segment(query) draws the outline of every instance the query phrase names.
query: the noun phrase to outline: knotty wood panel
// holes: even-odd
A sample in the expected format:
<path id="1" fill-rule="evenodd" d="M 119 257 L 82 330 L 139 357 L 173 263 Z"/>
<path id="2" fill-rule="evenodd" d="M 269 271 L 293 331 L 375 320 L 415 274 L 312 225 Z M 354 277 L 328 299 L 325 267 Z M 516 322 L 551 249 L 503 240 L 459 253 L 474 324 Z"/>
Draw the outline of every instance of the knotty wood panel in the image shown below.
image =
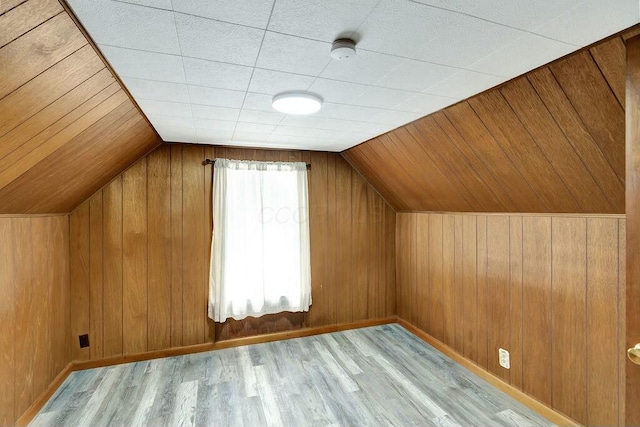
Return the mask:
<path id="1" fill-rule="evenodd" d="M 593 45 L 511 81 L 347 150 L 341 153 L 398 211 L 495 212 L 604 213 L 624 214 L 624 64 L 624 40 L 636 31 L 636 26 L 614 37 Z"/>
<path id="2" fill-rule="evenodd" d="M 72 346 L 77 359 L 95 357 L 94 345 L 106 355 L 121 354 L 200 343 L 213 339 L 214 324 L 207 322 L 208 273 L 211 236 L 211 168 L 201 165 L 205 157 L 226 157 L 244 159 L 280 159 L 308 161 L 313 165 L 309 174 L 313 304 L 308 313 L 286 313 L 215 324 L 215 339 L 220 340 L 241 336 L 385 317 L 395 314 L 395 212 L 341 156 L 335 153 L 252 150 L 173 144 L 159 148 L 135 164 L 71 213 L 72 300 L 79 311 L 73 315 Z M 96 264 L 102 265 L 103 310 L 87 302 L 95 298 L 89 271 Z M 82 351 L 78 348 L 77 335 L 90 332 L 91 351 Z M 103 336 L 94 333 L 89 324 L 102 324 Z M 97 235 L 102 235 L 102 248 L 95 248 Z M 101 200 L 102 210 L 97 209 L 95 200 Z M 425 219 L 424 226 L 427 232 L 429 223 Z"/>
<path id="3" fill-rule="evenodd" d="M 0 331 L 0 379 L 3 389 L 0 395 L 0 425 L 12 425 L 46 388 L 70 360 L 68 331 L 69 327 L 69 224 L 67 216 L 43 217 L 0 217 L 0 291 L 4 297 L 0 300 L 0 320 L 2 324 Z"/>
<path id="4" fill-rule="evenodd" d="M 28 0 L 19 4 L 3 2 L 0 12 L 0 68 L 16 72 L 4 73 L 0 85 L 0 108 L 3 112 L 0 118 L 0 213 L 31 213 L 70 212 L 124 169 L 158 145 L 160 141 L 157 135 L 142 115 L 134 106 L 99 56 L 57 0 Z"/>
<path id="5" fill-rule="evenodd" d="M 625 369 L 623 361 L 615 355 L 623 353 L 619 338 L 624 331 L 620 324 L 623 314 L 619 306 L 620 293 L 625 289 L 624 275 L 619 273 L 625 262 L 624 219 L 615 216 L 471 214 L 399 213 L 397 223 L 398 315 L 407 320 L 411 314 L 441 306 L 443 325 L 411 323 L 433 336 L 440 335 L 445 343 L 463 356 L 546 404 L 586 425 L 624 425 L 621 419 Z M 442 233 L 410 233 L 410 225 L 427 219 L 435 224 L 442 220 Z M 498 366 L 498 350 L 501 346 L 511 354 L 511 370 Z M 462 256 L 463 287 L 456 283 L 458 253 Z M 410 258 L 414 252 L 423 253 L 422 266 L 412 262 Z M 442 293 L 423 292 L 420 287 L 432 290 L 437 282 L 443 284 Z M 430 283 L 414 280 L 418 272 L 425 270 Z M 461 325 L 465 331 L 461 349 L 455 338 Z M 462 240 L 455 237 L 461 228 Z M 459 301 L 463 303 L 464 312 L 460 312 Z M 466 269 L 467 262 L 475 267 Z"/>

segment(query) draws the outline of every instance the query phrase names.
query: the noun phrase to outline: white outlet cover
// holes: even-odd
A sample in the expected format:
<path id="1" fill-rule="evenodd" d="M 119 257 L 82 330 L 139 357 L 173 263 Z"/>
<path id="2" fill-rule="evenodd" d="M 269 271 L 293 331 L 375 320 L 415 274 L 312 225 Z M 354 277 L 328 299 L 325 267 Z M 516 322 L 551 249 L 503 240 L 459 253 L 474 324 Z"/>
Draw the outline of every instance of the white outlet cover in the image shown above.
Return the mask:
<path id="1" fill-rule="evenodd" d="M 506 369 L 510 369 L 510 355 L 508 351 L 504 349 L 500 348 L 499 351 L 499 365 Z"/>

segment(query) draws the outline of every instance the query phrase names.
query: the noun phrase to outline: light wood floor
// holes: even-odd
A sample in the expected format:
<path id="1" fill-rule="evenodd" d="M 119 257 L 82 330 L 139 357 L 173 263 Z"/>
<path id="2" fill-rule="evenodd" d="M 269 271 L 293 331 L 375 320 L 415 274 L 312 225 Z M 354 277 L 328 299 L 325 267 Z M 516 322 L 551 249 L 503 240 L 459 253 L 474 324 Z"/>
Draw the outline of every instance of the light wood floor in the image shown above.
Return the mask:
<path id="1" fill-rule="evenodd" d="M 400 426 L 481 426 L 498 425 L 539 426 L 551 423 L 490 385 L 399 326 L 395 324 L 196 354 L 75 372 L 71 374 L 30 425 L 67 425 L 90 426 L 110 425 L 259 426 L 395 425 Z"/>

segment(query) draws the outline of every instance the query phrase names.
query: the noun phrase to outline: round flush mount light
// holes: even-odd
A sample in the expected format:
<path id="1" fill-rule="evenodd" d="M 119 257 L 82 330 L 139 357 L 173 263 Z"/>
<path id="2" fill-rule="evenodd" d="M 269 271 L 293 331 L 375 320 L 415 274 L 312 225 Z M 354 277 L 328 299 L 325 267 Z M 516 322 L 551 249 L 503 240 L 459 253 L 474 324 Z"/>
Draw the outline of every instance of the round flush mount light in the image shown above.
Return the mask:
<path id="1" fill-rule="evenodd" d="M 272 107 L 279 112 L 287 114 L 304 115 L 311 114 L 319 111 L 322 105 L 322 99 L 317 95 L 309 92 L 295 91 L 281 93 L 273 97 L 272 103 Z"/>
<path id="2" fill-rule="evenodd" d="M 333 59 L 340 60 L 348 59 L 356 55 L 356 51 L 355 47 L 357 43 L 351 39 L 342 38 L 344 39 L 338 39 L 333 42 L 331 50 L 331 56 Z"/>

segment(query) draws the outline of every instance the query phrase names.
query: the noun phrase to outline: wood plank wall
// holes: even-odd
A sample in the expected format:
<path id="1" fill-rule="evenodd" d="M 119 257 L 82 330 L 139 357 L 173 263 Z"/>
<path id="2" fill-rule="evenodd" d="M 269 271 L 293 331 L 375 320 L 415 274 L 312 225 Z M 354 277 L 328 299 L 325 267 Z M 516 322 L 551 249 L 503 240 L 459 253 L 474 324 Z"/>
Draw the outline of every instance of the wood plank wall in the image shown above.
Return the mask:
<path id="1" fill-rule="evenodd" d="M 12 425 L 47 387 L 70 361 L 69 334 L 69 306 L 68 215 L 44 217 L 0 217 L 0 331 L 0 425 Z"/>
<path id="2" fill-rule="evenodd" d="M 519 389 L 585 425 L 623 425 L 624 381 L 625 219 L 614 217 L 544 215 L 496 215 L 417 213 L 398 213 L 397 220 L 398 315 L 444 343 L 465 357 Z M 503 369 L 498 362 L 498 348 L 509 350 L 511 358 L 511 370 Z"/>
<path id="3" fill-rule="evenodd" d="M 363 174 L 398 211 L 510 212 L 599 213 L 623 214 L 625 210 L 625 108 L 625 39 L 639 31 L 637 26 L 612 38 L 596 44 L 452 106 L 403 126 L 343 152 L 346 159 Z"/>
<path id="4" fill-rule="evenodd" d="M 35 213 L 70 212 L 124 169 L 161 143 L 155 132 L 136 108 L 58 0 L 27 0 L 23 1 L 0 1 L 0 68 L 3 72 L 0 82 L 0 198 L 0 213 Z"/>
<path id="5" fill-rule="evenodd" d="M 317 152 L 250 150 L 180 144 L 163 145 L 127 170 L 75 210 L 70 216 L 71 250 L 71 336 L 74 360 L 89 359 L 200 343 L 248 335 L 385 317 L 395 314 L 395 213 L 375 191 L 337 153 Z M 312 165 L 309 178 L 313 305 L 307 314 L 281 314 L 214 325 L 207 317 L 208 272 L 212 217 L 211 212 L 212 169 L 202 165 L 203 159 L 216 157 L 241 159 L 305 161 Z M 91 347 L 84 349 L 78 348 L 77 335 L 90 333 Z"/>

